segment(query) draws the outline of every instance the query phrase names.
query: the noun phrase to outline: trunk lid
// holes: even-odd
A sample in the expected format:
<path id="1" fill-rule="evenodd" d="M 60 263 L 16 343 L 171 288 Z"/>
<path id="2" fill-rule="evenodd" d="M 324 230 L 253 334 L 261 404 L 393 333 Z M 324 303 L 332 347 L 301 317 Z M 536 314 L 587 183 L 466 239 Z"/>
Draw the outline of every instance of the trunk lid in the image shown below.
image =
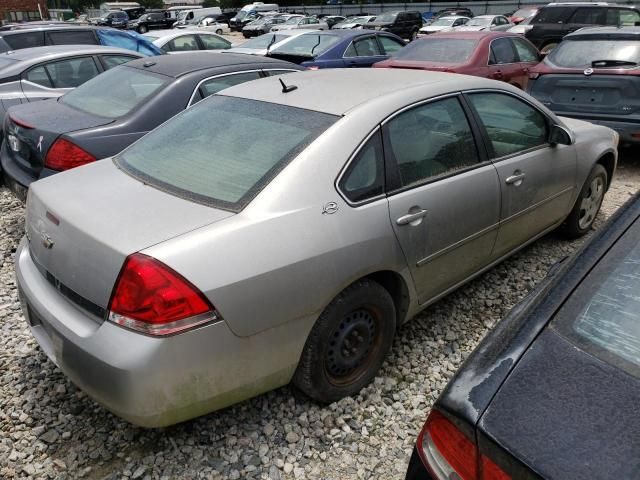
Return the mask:
<path id="1" fill-rule="evenodd" d="M 16 164 L 20 165 L 23 169 L 37 177 L 44 166 L 44 161 L 47 152 L 56 139 L 63 134 L 79 130 L 101 126 L 113 122 L 113 120 L 97 116 L 74 109 L 56 100 L 51 100 L 19 105 L 13 108 L 5 118 L 4 130 L 9 140 L 7 150 Z"/>
<path id="2" fill-rule="evenodd" d="M 530 93 L 552 110 L 561 115 L 565 113 L 582 113 L 589 114 L 591 119 L 601 115 L 629 115 L 640 111 L 640 76 L 626 75 L 612 75 L 596 74 L 586 75 L 581 72 L 573 74 L 552 74 L 542 75 L 534 81 L 530 81 Z"/>
<path id="3" fill-rule="evenodd" d="M 389 68 L 417 69 L 419 70 L 442 71 L 453 71 L 461 65 L 452 63 L 443 63 L 420 61 L 410 61 L 394 60 L 392 59 L 387 66 Z"/>
<path id="4" fill-rule="evenodd" d="M 117 168 L 110 158 L 33 183 L 30 189 L 26 219 L 26 228 L 32 258 L 40 269 L 61 292 L 72 291 L 66 296 L 84 306 L 79 297 L 102 309 L 106 309 L 117 277 L 126 257 L 132 253 L 198 228 L 231 217 L 233 213 L 201 205 L 168 194 L 139 182 Z"/>

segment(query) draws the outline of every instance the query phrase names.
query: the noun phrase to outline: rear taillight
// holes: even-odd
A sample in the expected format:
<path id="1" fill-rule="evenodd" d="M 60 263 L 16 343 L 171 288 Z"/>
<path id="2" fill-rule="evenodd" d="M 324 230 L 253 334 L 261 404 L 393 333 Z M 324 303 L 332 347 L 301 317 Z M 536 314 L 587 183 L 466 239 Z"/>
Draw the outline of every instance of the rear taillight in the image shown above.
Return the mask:
<path id="1" fill-rule="evenodd" d="M 67 170 L 96 161 L 96 157 L 69 141 L 60 137 L 54 143 L 47 152 L 45 159 L 45 166 L 51 169 L 61 171 Z"/>
<path id="2" fill-rule="evenodd" d="M 319 70 L 319 67 L 317 66 L 310 66 L 305 68 L 308 70 Z"/>
<path id="3" fill-rule="evenodd" d="M 109 320 L 119 325 L 148 334 L 159 336 L 173 334 L 213 321 L 220 320 L 221 317 L 205 296 L 192 284 L 178 273 L 152 257 L 137 252 L 126 259 L 115 285 L 109 306 Z"/>
<path id="4" fill-rule="evenodd" d="M 456 426 L 437 410 L 432 410 L 418 438 L 418 452 L 424 464 L 430 471 L 436 480 L 450 480 L 454 479 L 467 480 L 511 480 L 509 476 L 487 457 L 479 453 L 476 444 L 467 438 Z"/>

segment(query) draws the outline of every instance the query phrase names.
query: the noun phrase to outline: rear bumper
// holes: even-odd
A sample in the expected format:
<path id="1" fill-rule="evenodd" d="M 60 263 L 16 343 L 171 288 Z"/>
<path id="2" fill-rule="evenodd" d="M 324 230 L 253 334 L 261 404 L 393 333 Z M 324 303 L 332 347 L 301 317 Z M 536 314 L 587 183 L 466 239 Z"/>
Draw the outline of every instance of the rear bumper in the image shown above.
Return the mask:
<path id="1" fill-rule="evenodd" d="M 303 345 L 295 337 L 309 328 L 306 322 L 298 321 L 245 338 L 235 336 L 223 321 L 173 336 L 158 338 L 138 334 L 93 316 L 68 300 L 43 276 L 31 259 L 27 240 L 23 239 L 16 254 L 16 278 L 24 313 L 32 333 L 47 356 L 81 389 L 112 412 L 132 423 L 147 427 L 160 427 L 180 422 L 230 405 L 288 383 L 293 375 Z"/>
<path id="2" fill-rule="evenodd" d="M 587 121 L 594 124 L 604 126 L 610 128 L 615 131 L 620 135 L 620 144 L 640 144 L 640 122 L 630 122 L 614 120 L 608 120 L 594 119 L 590 118 L 586 115 L 577 115 L 574 113 L 567 113 L 555 111 L 556 115 Z"/>
<path id="3" fill-rule="evenodd" d="M 59 172 L 45 168 L 41 170 L 39 178 L 33 174 L 33 172 L 27 171 L 12 158 L 8 151 L 7 143 L 3 141 L 0 150 L 0 170 L 4 172 L 4 183 L 10 189 L 14 195 L 24 203 L 26 200 L 27 191 L 31 183 L 45 177 L 55 174 Z"/>
<path id="4" fill-rule="evenodd" d="M 434 480 L 427 468 L 423 464 L 418 454 L 416 445 L 414 447 L 409 463 L 407 471 L 405 480 Z"/>

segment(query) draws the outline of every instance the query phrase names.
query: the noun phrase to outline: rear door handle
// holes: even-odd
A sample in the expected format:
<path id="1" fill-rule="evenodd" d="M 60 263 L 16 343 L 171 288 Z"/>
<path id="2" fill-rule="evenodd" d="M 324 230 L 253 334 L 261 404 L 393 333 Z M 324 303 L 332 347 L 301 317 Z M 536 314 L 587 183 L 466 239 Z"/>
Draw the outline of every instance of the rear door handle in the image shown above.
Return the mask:
<path id="1" fill-rule="evenodd" d="M 409 224 L 426 216 L 427 210 L 422 209 L 414 213 L 408 214 L 398 218 L 396 221 L 397 225 L 401 225 L 400 226 Z"/>
<path id="2" fill-rule="evenodd" d="M 525 174 L 521 172 L 516 171 L 514 174 L 506 178 L 505 183 L 508 184 L 513 184 L 517 186 L 521 184 L 525 177 Z"/>

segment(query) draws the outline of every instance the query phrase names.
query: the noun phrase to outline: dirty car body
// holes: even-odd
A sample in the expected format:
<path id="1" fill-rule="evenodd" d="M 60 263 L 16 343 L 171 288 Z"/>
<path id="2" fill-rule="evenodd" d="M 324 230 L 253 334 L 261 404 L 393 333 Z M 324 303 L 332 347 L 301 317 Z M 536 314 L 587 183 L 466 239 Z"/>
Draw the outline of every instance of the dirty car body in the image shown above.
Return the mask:
<path id="1" fill-rule="evenodd" d="M 232 87 L 186 110 L 116 156 L 32 184 L 27 205 L 26 235 L 16 255 L 17 282 L 30 328 L 44 351 L 79 387 L 116 414 L 138 425 L 164 426 L 210 412 L 288 383 L 293 377 L 313 331 L 335 299 L 359 284 L 376 284 L 392 302 L 388 323 L 399 325 L 436 300 L 565 221 L 596 162 L 605 162 L 611 175 L 615 168 L 617 135 L 609 129 L 577 121 L 566 122 L 512 86 L 480 78 L 432 72 L 337 70 L 296 72 L 283 77 L 287 92 L 276 77 Z M 139 301 L 132 286 L 150 276 L 157 279 L 149 306 L 171 310 L 168 324 L 127 312 Z M 541 137 L 519 151 L 506 129 L 536 116 Z M 173 316 L 173 298 L 195 305 L 189 316 Z M 171 278 L 186 294 L 165 293 L 162 278 Z M 487 130 L 472 112 L 479 112 L 488 124 L 506 117 L 506 121 Z M 534 125 L 519 124 L 527 143 Z M 563 144 L 552 140 L 559 131 L 564 132 Z M 425 155 L 423 138 L 434 146 Z"/>

